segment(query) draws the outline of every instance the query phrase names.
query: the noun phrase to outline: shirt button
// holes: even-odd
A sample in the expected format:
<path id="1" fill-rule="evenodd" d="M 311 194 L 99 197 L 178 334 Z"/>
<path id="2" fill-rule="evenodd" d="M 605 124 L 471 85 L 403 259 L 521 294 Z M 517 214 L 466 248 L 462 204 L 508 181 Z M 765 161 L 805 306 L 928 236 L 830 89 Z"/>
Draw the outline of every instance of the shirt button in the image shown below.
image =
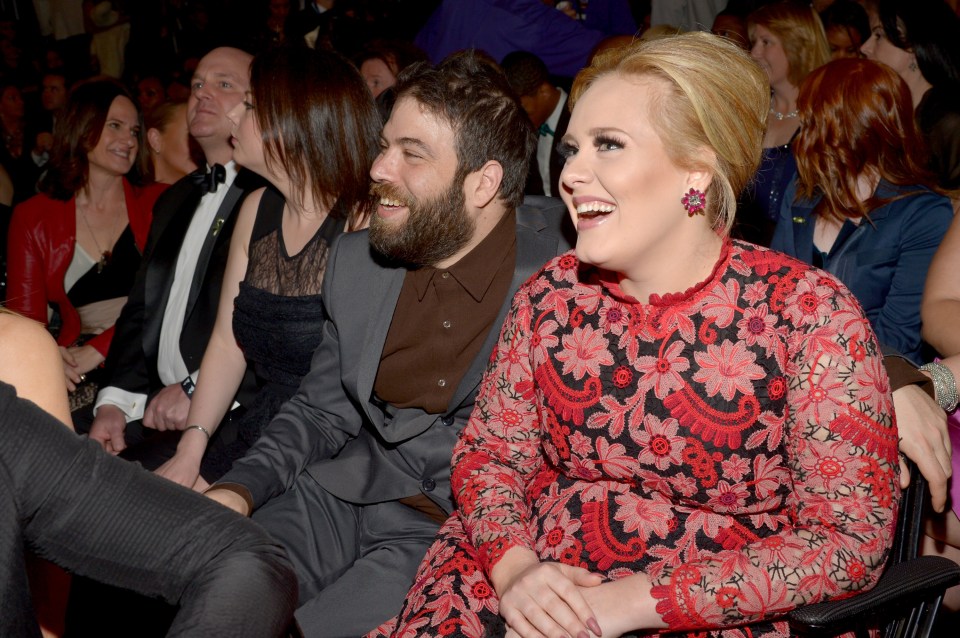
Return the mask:
<path id="1" fill-rule="evenodd" d="M 447 329 L 449 329 L 450 328 L 452 324 L 451 323 L 449 320 L 445 320 L 444 322 L 443 320 L 442 326 Z"/>
<path id="2" fill-rule="evenodd" d="M 453 425 L 456 419 L 451 415 L 446 415 L 441 418 L 441 424 L 448 427 Z"/>
<path id="3" fill-rule="evenodd" d="M 439 379 L 437 383 L 438 387 L 442 387 L 441 388 L 446 386 L 446 382 L 445 379 Z"/>
<path id="4" fill-rule="evenodd" d="M 436 486 L 436 482 L 431 478 L 427 478 L 422 481 L 422 487 L 424 491 L 430 492 L 434 490 Z"/>
<path id="5" fill-rule="evenodd" d="M 443 272 L 440 276 L 444 279 L 448 279 L 450 275 L 450 273 L 448 272 Z"/>

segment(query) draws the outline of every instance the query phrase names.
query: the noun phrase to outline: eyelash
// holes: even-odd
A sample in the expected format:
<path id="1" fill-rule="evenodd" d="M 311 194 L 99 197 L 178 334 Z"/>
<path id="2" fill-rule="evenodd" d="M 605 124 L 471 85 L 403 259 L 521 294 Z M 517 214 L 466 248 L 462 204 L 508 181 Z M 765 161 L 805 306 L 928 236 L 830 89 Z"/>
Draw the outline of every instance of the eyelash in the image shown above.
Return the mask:
<path id="1" fill-rule="evenodd" d="M 608 150 L 614 150 L 612 149 L 603 149 L 602 146 L 616 146 L 618 149 L 623 147 L 623 142 L 617 138 L 607 135 L 595 137 L 595 145 L 599 151 Z"/>
<path id="2" fill-rule="evenodd" d="M 594 145 L 600 153 L 611 150 L 617 150 L 623 147 L 624 143 L 620 140 L 614 137 L 607 135 L 601 135 L 594 138 Z M 571 144 L 560 141 L 557 145 L 557 152 L 564 160 L 568 159 L 577 153 L 579 149 L 575 146 Z M 616 147 L 616 149 L 606 148 L 608 146 Z"/>
<path id="3" fill-rule="evenodd" d="M 571 144 L 560 141 L 562 142 L 557 142 L 556 149 L 559 155 L 565 160 L 571 157 L 576 153 L 578 149 Z"/>

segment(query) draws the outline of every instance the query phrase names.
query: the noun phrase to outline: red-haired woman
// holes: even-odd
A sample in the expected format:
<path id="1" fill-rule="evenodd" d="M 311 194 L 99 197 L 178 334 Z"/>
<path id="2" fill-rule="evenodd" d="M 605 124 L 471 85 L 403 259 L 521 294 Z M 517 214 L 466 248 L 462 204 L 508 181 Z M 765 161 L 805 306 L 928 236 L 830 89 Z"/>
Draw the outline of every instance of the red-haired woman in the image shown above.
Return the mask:
<path id="1" fill-rule="evenodd" d="M 140 262 L 150 224 L 153 204 L 166 185 L 136 186 L 143 167 L 141 115 L 127 90 L 113 81 L 103 80 L 84 83 L 72 91 L 63 117 L 58 120 L 53 151 L 47 174 L 40 184 L 42 193 L 16 207 L 8 234 L 8 308 L 47 325 L 49 305 L 58 309 L 61 325 L 56 339 L 61 347 L 67 384 L 71 391 L 82 384 L 84 391 L 71 396 L 71 407 L 75 409 L 91 404 L 97 390 L 86 377 L 105 359 L 117 319 Z"/>
<path id="2" fill-rule="evenodd" d="M 952 220 L 950 201 L 932 190 L 936 180 L 923 166 L 926 152 L 915 123 L 909 89 L 901 78 L 889 68 L 868 60 L 847 59 L 834 61 L 812 72 L 802 85 L 797 104 L 802 127 L 794 145 L 799 177 L 787 190 L 771 247 L 818 266 L 838 276 L 858 299 L 882 344 L 893 348 L 914 361 L 921 360 L 920 303 L 929 264 Z"/>

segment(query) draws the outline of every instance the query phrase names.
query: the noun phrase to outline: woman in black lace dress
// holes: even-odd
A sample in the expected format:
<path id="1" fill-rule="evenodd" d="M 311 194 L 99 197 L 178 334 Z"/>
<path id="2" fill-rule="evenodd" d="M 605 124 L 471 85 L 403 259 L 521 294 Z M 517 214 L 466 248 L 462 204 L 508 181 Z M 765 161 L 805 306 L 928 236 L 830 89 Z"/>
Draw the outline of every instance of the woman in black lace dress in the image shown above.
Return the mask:
<path id="1" fill-rule="evenodd" d="M 200 489 L 224 473 L 253 443 L 283 402 L 292 396 L 310 365 L 311 357 L 319 341 L 323 318 L 320 290 L 329 247 L 338 234 L 365 226 L 370 209 L 368 170 L 378 152 L 379 118 L 373 99 L 359 73 L 345 59 L 326 51 L 275 49 L 256 56 L 251 67 L 251 90 L 244 102 L 231 112 L 235 161 L 269 179 L 271 186 L 251 194 L 244 203 L 234 232 L 216 324 L 204 357 L 185 429 L 175 456 L 156 472 L 181 484 Z M 208 440 L 227 411 L 248 365 L 252 366 L 261 389 L 240 422 L 238 439 L 223 452 L 204 455 Z"/>

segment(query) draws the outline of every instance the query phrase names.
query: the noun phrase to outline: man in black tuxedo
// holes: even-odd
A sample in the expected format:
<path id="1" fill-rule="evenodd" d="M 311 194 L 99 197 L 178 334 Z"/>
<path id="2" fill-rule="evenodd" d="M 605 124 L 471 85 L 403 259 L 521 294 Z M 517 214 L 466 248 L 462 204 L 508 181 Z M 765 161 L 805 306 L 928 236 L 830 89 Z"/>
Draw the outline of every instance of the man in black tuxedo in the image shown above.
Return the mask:
<path id="1" fill-rule="evenodd" d="M 118 453 L 142 440 L 145 428 L 172 431 L 160 439 L 176 438 L 184 425 L 197 372 L 214 324 L 234 221 L 246 194 L 264 184 L 259 177 L 234 165 L 230 140 L 232 124 L 225 115 L 243 100 L 249 85 L 249 53 L 226 47 L 215 49 L 202 58 L 193 77 L 187 115 L 190 132 L 204 152 L 208 167 L 179 180 L 158 199 L 141 269 L 116 326 L 115 336 L 106 363 L 106 381 L 99 394 L 89 438 L 99 441 L 107 451 Z M 161 447 L 175 449 L 175 440 Z M 159 465 L 162 459 L 145 465 Z M 245 392 L 242 385 L 238 398 Z"/>
<path id="2" fill-rule="evenodd" d="M 533 53 L 518 51 L 506 55 L 501 64 L 511 86 L 519 98 L 523 107 L 538 133 L 537 147 L 531 161 L 524 193 L 528 195 L 541 195 L 560 197 L 560 175 L 564 162 L 557 149 L 557 143 L 565 133 L 571 114 L 567 106 L 567 92 L 551 83 L 546 64 Z"/>

